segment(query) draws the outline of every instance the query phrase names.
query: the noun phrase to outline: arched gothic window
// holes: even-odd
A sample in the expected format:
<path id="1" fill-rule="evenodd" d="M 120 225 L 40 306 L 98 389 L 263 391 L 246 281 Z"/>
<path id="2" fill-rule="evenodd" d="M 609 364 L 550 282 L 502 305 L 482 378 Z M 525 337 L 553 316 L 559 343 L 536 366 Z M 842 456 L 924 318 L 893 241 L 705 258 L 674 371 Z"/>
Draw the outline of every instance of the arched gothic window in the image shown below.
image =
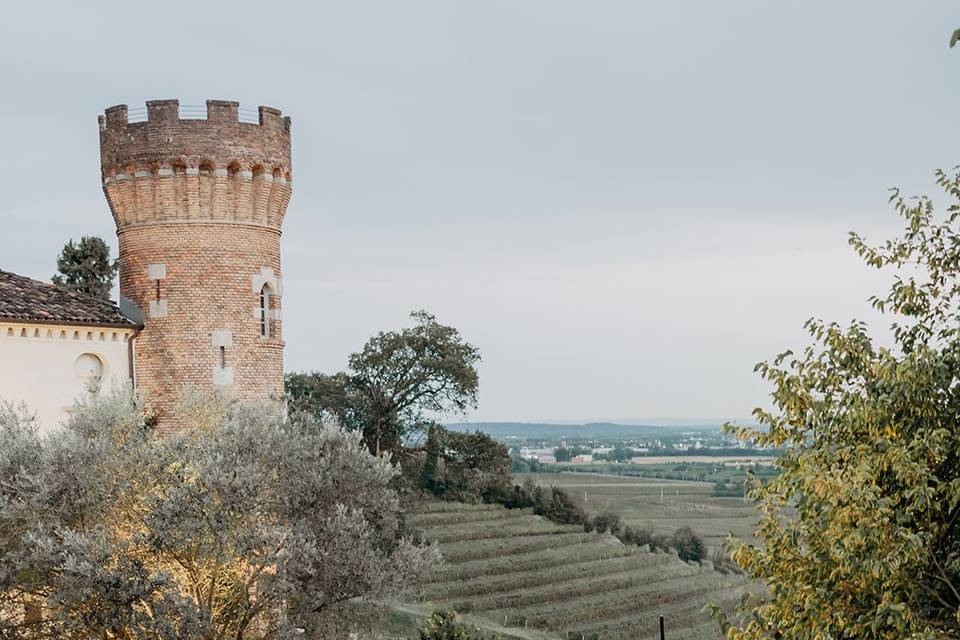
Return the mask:
<path id="1" fill-rule="evenodd" d="M 264 284 L 261 289 L 260 294 L 260 306 L 259 310 L 260 332 L 261 337 L 267 338 L 271 336 L 270 317 L 270 302 L 271 292 L 268 284 Z"/>

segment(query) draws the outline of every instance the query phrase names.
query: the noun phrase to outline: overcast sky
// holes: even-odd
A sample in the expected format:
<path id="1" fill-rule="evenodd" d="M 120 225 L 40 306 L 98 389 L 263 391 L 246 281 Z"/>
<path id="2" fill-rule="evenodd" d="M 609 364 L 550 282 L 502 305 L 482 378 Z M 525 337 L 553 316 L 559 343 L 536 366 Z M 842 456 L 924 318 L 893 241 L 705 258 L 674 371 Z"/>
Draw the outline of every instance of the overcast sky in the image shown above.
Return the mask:
<path id="1" fill-rule="evenodd" d="M 884 287 L 886 276 L 866 269 L 845 243 L 851 228 L 878 239 L 898 231 L 898 221 L 886 203 L 888 187 L 899 185 L 908 193 L 933 193 L 932 171 L 959 164 L 960 52 L 946 46 L 960 18 L 957 2 L 580 1 L 189 2 L 17 2 L 5 8 L 0 27 L 0 186 L 0 268 L 46 280 L 64 241 L 89 233 L 117 242 L 99 179 L 97 116 L 108 105 L 174 97 L 189 105 L 210 97 L 277 106 L 293 118 L 294 192 L 283 231 L 284 325 L 287 370 L 335 371 L 377 330 L 404 327 L 409 310 L 426 308 L 460 331 L 483 352 L 480 406 L 473 420 L 628 419 L 643 416 L 725 418 L 745 416 L 766 398 L 768 386 L 751 372 L 755 362 L 807 342 L 801 324 L 811 315 L 845 322 L 856 316 L 883 326 L 864 301 Z"/>

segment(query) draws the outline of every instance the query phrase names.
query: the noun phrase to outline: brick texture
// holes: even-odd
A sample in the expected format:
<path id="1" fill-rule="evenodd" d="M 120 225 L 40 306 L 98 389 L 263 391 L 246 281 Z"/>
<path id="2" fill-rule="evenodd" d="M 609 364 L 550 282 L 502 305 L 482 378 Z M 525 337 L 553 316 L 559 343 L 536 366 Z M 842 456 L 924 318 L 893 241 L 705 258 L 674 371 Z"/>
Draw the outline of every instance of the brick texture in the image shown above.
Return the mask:
<path id="1" fill-rule="evenodd" d="M 179 120 L 177 101 L 149 101 L 147 122 L 127 123 L 127 106 L 112 107 L 100 118 L 101 156 L 104 191 L 116 223 L 120 249 L 120 294 L 145 312 L 144 329 L 135 341 L 137 385 L 146 391 L 148 404 L 156 414 L 159 432 L 171 432 L 190 426 L 179 410 L 188 387 L 204 392 L 220 389 L 232 397 L 256 401 L 283 401 L 280 238 L 282 221 L 290 198 L 290 121 L 274 109 L 260 107 L 260 124 L 239 123 L 236 102 L 207 101 L 208 120 Z M 268 285 L 268 336 L 262 336 L 260 287 Z"/>

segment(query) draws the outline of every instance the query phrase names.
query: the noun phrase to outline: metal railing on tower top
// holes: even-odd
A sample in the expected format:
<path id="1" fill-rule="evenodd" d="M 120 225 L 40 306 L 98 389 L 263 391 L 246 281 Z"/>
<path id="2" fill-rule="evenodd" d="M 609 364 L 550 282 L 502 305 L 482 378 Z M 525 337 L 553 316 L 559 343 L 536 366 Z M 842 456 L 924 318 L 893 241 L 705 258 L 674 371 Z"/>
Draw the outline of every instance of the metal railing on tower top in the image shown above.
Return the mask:
<path id="1" fill-rule="evenodd" d="M 207 105 L 178 105 L 178 115 L 181 120 L 205 120 L 208 118 Z M 255 108 L 245 107 L 238 107 L 238 119 L 240 123 L 259 124 L 260 120 L 259 110 Z M 129 108 L 127 112 L 127 123 L 133 123 L 144 122 L 148 121 L 148 110 L 146 106 Z"/>

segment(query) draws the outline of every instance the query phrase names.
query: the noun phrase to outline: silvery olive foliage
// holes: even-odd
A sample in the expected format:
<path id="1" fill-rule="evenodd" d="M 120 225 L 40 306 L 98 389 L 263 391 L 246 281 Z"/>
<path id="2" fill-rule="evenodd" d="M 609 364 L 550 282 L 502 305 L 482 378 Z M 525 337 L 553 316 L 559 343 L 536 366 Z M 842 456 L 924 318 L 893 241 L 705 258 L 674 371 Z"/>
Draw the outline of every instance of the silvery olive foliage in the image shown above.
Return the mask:
<path id="1" fill-rule="evenodd" d="M 398 472 L 386 458 L 372 456 L 357 435 L 301 417 L 289 420 L 266 408 L 213 404 L 205 425 L 179 436 L 158 437 L 145 428 L 141 400 L 128 389 L 80 404 L 63 430 L 42 438 L 31 418 L 9 406 L 0 408 L 0 638 L 29 640 L 43 638 L 241 639 L 346 637 L 351 600 L 390 595 L 413 583 L 436 559 L 435 552 L 400 535 L 400 504 L 389 484 Z"/>
<path id="2" fill-rule="evenodd" d="M 767 483 L 753 483 L 748 494 L 758 502 L 762 516 L 756 534 L 761 544 L 740 544 L 732 556 L 747 574 L 769 587 L 765 596 L 745 603 L 744 616 L 726 630 L 729 640 L 796 639 L 853 639 L 928 640 L 960 637 L 960 171 L 936 173 L 948 205 L 939 214 L 929 198 L 905 199 L 895 190 L 890 200 L 906 225 L 901 236 L 874 246 L 852 233 L 850 243 L 869 266 L 895 271 L 888 293 L 871 299 L 873 307 L 890 318 L 892 339 L 877 341 L 861 321 L 844 326 L 812 320 L 807 323 L 814 343 L 799 353 L 787 352 L 756 368 L 772 385 L 773 411 L 754 411 L 764 429 L 738 428 L 740 438 L 786 449 L 777 462 L 781 474 Z"/>

